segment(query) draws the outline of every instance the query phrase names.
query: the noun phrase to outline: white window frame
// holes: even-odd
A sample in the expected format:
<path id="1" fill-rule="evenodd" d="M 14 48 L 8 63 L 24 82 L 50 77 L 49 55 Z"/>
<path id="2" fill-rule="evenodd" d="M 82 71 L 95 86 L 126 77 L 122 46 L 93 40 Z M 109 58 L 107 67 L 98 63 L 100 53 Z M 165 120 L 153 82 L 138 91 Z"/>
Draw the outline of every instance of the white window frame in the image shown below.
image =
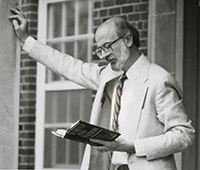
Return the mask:
<path id="1" fill-rule="evenodd" d="M 40 169 L 51 170 L 54 168 L 44 168 L 44 140 L 45 118 L 45 92 L 48 91 L 71 90 L 78 89 L 82 89 L 84 88 L 80 86 L 69 81 L 66 81 L 54 82 L 46 84 L 45 78 L 46 76 L 46 67 L 39 63 L 37 63 L 37 88 L 36 92 L 37 96 L 36 97 L 36 125 L 35 146 L 35 169 Z M 43 43 L 47 44 L 47 37 L 46 33 L 47 27 L 47 4 L 56 2 L 55 3 L 67 1 L 69 0 L 40 0 L 39 2 L 38 17 L 38 40 Z M 94 38 L 94 36 L 92 28 L 92 21 L 88 24 L 89 26 L 89 32 L 86 37 Z M 89 0 L 89 18 L 92 18 L 93 1 Z M 91 52 L 92 48 L 88 49 L 89 53 L 88 53 L 88 61 L 89 61 L 93 60 L 89 56 L 89 54 L 93 54 Z M 65 37 L 64 39 L 68 38 L 70 39 L 72 37 Z M 84 36 L 80 35 L 80 37 L 84 38 Z M 93 44 L 89 44 L 89 46 L 91 45 Z"/>

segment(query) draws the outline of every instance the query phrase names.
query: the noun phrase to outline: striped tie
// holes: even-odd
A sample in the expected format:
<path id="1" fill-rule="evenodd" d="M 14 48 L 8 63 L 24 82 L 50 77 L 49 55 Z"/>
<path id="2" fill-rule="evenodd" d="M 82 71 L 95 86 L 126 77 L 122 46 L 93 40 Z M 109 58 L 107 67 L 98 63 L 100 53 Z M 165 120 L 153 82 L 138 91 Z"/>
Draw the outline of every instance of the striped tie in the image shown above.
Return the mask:
<path id="1" fill-rule="evenodd" d="M 112 130 L 114 131 L 118 131 L 118 118 L 121 107 L 121 99 L 122 91 L 124 83 L 124 82 L 127 78 L 126 74 L 124 72 L 121 77 L 120 75 L 119 82 L 118 86 L 117 84 L 115 99 L 114 110 L 113 115 L 112 126 Z M 113 152 L 111 150 L 108 154 L 108 168 L 106 169 L 110 170 L 113 168 L 111 168 L 112 166 L 112 162 L 111 164 L 112 156 Z"/>
<path id="2" fill-rule="evenodd" d="M 121 107 L 121 99 L 122 91 L 124 83 L 124 82 L 127 78 L 126 74 L 124 72 L 121 77 L 119 79 L 119 84 L 117 85 L 115 99 L 114 110 L 113 115 L 112 126 L 112 130 L 117 131 L 119 127 L 118 120 L 119 114 Z"/>

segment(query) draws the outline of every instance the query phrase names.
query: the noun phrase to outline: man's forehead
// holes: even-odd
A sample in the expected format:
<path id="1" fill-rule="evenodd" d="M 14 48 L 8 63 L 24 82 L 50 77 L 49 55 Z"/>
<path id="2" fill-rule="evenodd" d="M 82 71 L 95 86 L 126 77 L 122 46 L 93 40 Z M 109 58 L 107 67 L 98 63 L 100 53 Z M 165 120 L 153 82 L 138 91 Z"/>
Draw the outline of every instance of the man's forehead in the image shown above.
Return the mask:
<path id="1" fill-rule="evenodd" d="M 98 28 L 96 32 L 95 39 L 97 43 L 98 46 L 102 46 L 104 43 L 109 42 L 114 40 L 112 39 L 116 37 L 115 29 L 114 26 L 109 25 L 105 24 L 102 25 Z"/>

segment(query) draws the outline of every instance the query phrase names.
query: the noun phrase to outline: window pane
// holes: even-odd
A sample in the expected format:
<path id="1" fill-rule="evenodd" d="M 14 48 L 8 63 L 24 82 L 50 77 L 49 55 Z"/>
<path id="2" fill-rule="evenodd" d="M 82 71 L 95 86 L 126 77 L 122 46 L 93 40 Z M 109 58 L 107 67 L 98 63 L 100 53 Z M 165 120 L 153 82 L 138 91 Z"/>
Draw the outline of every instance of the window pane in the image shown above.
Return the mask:
<path id="1" fill-rule="evenodd" d="M 70 36 L 74 35 L 75 25 L 75 16 L 74 18 L 75 14 L 75 1 L 68 1 L 64 3 L 65 7 L 66 11 L 65 9 L 66 13 L 65 14 L 66 25 L 65 28 L 66 36 Z"/>
<path id="2" fill-rule="evenodd" d="M 88 33 L 88 14 L 89 8 L 88 10 L 89 3 L 88 5 L 88 0 L 80 0 L 82 1 L 78 1 L 79 5 L 79 10 L 78 8 L 79 14 L 79 34 L 84 34 Z"/>
<path id="3" fill-rule="evenodd" d="M 74 56 L 74 42 L 66 42 L 65 45 L 65 53 L 70 54 L 68 55 Z"/>
<path id="4" fill-rule="evenodd" d="M 66 148 L 66 142 L 68 141 L 66 141 L 61 138 L 59 138 L 55 136 L 52 136 L 57 138 L 55 138 L 56 142 L 56 153 L 55 151 L 56 157 L 56 164 L 66 164 L 66 155 L 67 157 L 66 153 L 67 155 Z"/>
<path id="5" fill-rule="evenodd" d="M 51 158 L 53 154 L 52 149 L 52 141 L 53 143 L 52 138 L 53 137 L 51 133 L 51 129 L 45 129 L 45 136 L 44 140 L 45 138 L 44 147 L 45 151 L 44 156 L 44 167 L 52 167 L 52 163 L 53 163 Z"/>
<path id="6" fill-rule="evenodd" d="M 87 90 L 82 90 L 62 91 L 50 91 L 46 92 L 46 105 L 45 110 L 46 108 L 45 121 L 47 123 L 71 123 L 75 122 L 79 119 L 87 120 L 88 122 L 91 109 L 91 97 L 92 93 L 91 90 Z"/>
<path id="7" fill-rule="evenodd" d="M 57 74 L 48 69 L 46 69 L 46 83 L 49 83 L 55 81 L 60 81 L 61 80 L 61 76 L 60 76 Z"/>
<path id="8" fill-rule="evenodd" d="M 49 4 L 48 7 L 47 24 L 47 25 L 49 29 L 47 29 L 47 38 L 61 37 L 59 36 L 61 36 L 62 26 L 62 22 L 61 24 L 62 18 L 61 20 L 62 16 L 62 4 L 60 3 L 52 3 L 54 4 Z"/>
<path id="9" fill-rule="evenodd" d="M 59 123 L 74 123 L 79 119 L 89 121 L 89 118 L 91 110 L 91 103 L 92 97 L 91 99 L 92 91 L 90 90 L 74 90 L 70 91 L 50 91 L 46 92 L 45 125 L 48 125 L 48 128 L 45 128 L 45 136 L 44 140 L 45 144 L 44 143 L 45 149 L 44 158 L 45 164 L 44 162 L 45 167 L 54 167 L 65 168 L 70 167 L 68 168 L 80 166 L 84 150 L 85 145 L 80 143 L 68 140 L 64 140 L 57 137 L 51 134 L 51 131 L 57 129 L 53 128 L 53 125 L 58 125 L 58 129 L 59 128 L 67 129 L 68 127 L 59 126 Z M 51 127 L 52 124 L 52 129 Z"/>
<path id="10" fill-rule="evenodd" d="M 78 41 L 78 59 L 83 60 L 81 61 L 87 62 L 88 61 L 87 56 L 88 58 L 88 52 L 87 54 L 88 48 L 88 40 L 81 40 L 83 41 Z"/>
<path id="11" fill-rule="evenodd" d="M 45 130 L 45 140 L 44 147 L 45 145 L 44 162 L 44 167 L 47 168 L 64 168 L 62 169 L 71 168 L 76 168 L 80 167 L 81 161 L 82 159 L 85 146 L 85 145 L 74 141 L 60 138 L 53 135 L 52 136 L 51 130 L 55 131 L 57 129 L 52 128 L 48 128 L 46 129 Z"/>
<path id="12" fill-rule="evenodd" d="M 79 143 L 78 142 L 74 142 L 70 141 L 68 145 L 68 152 L 71 153 L 69 157 L 68 158 L 68 163 L 71 164 L 77 164 L 81 163 L 79 159 L 79 156 L 77 155 L 80 155 Z M 81 155 L 83 154 L 82 152 Z"/>
<path id="13" fill-rule="evenodd" d="M 63 50 L 62 49 L 62 44 L 60 43 L 48 43 L 46 44 L 59 51 Z"/>

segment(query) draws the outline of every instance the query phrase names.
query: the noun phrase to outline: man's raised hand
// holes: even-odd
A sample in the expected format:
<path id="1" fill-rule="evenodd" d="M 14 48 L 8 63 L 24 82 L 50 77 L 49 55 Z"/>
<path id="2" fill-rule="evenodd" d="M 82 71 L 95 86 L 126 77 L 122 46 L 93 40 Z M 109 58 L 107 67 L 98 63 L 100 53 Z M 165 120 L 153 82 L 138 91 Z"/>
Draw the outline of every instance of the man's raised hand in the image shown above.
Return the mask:
<path id="1" fill-rule="evenodd" d="M 20 40 L 21 39 L 24 43 L 25 41 L 28 37 L 29 36 L 28 29 L 28 22 L 25 16 L 25 15 L 22 10 L 17 7 L 18 8 L 12 8 L 11 6 L 10 10 L 15 14 L 9 17 L 9 18 L 12 22 L 16 33 Z"/>

